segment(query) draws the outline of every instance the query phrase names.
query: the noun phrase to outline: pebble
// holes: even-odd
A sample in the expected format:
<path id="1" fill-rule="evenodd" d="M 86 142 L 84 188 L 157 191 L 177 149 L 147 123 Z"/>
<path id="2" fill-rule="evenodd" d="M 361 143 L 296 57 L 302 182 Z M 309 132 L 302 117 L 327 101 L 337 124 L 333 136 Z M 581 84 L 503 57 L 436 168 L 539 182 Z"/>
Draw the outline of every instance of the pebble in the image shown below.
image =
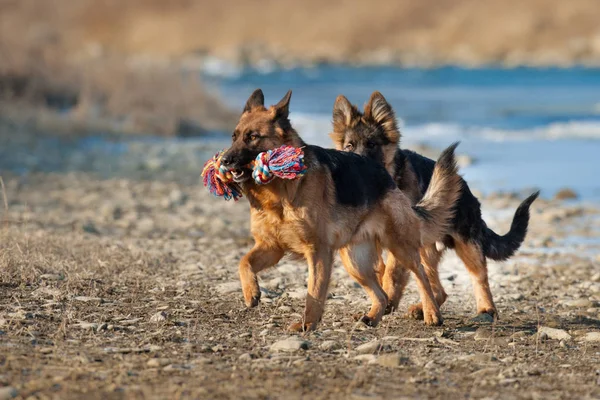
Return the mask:
<path id="1" fill-rule="evenodd" d="M 74 300 L 84 302 L 96 302 L 101 303 L 102 301 L 102 299 L 98 297 L 81 296 L 78 296 L 74 297 Z"/>
<path id="2" fill-rule="evenodd" d="M 360 345 L 355 349 L 358 354 L 372 354 L 380 350 L 381 349 L 381 345 L 379 341 L 377 340 L 373 340 L 373 341 Z"/>
<path id="3" fill-rule="evenodd" d="M 0 400 L 6 400 L 16 398 L 18 394 L 18 392 L 14 387 L 6 386 L 8 387 L 4 387 L 0 388 Z"/>
<path id="4" fill-rule="evenodd" d="M 98 324 L 96 323 L 84 322 L 80 322 L 77 326 L 82 329 L 87 330 L 94 330 L 94 331 L 98 329 Z"/>
<path id="5" fill-rule="evenodd" d="M 341 348 L 341 345 L 337 342 L 333 340 L 326 340 L 320 344 L 319 348 L 324 351 L 333 351 Z"/>
<path id="6" fill-rule="evenodd" d="M 241 285 L 239 281 L 234 281 L 236 282 L 230 282 L 219 284 L 215 287 L 218 293 L 223 295 L 237 292 L 241 291 Z"/>
<path id="7" fill-rule="evenodd" d="M 149 360 L 148 359 L 147 366 L 153 368 L 162 367 L 171 364 L 172 362 L 170 359 L 166 358 L 153 358 Z"/>
<path id="8" fill-rule="evenodd" d="M 538 329 L 538 335 L 539 333 L 540 337 L 540 339 L 544 333 L 549 339 L 562 340 L 569 340 L 572 338 L 570 334 L 568 334 L 565 330 L 561 329 L 552 328 L 543 326 Z"/>
<path id="9" fill-rule="evenodd" d="M 249 353 L 245 353 L 241 355 L 240 355 L 238 359 L 238 361 L 243 362 L 251 362 L 253 358 L 251 354 Z"/>
<path id="10" fill-rule="evenodd" d="M 487 313 L 481 313 L 476 316 L 472 318 L 471 317 L 471 322 L 482 323 L 493 323 L 494 321 L 494 317 L 491 315 Z"/>
<path id="11" fill-rule="evenodd" d="M 476 331 L 474 335 L 474 340 L 479 341 L 483 340 L 487 340 L 493 337 L 494 336 L 494 332 L 490 329 L 485 327 L 481 327 L 476 330 Z"/>
<path id="12" fill-rule="evenodd" d="M 165 313 L 167 312 L 161 311 L 151 316 L 150 321 L 150 322 L 157 323 L 165 321 L 167 318 L 167 314 Z"/>
<path id="13" fill-rule="evenodd" d="M 596 331 L 594 332 L 589 332 L 580 338 L 579 340 L 587 342 L 592 342 L 597 343 L 595 342 L 600 342 L 600 332 Z"/>
<path id="14" fill-rule="evenodd" d="M 409 360 L 407 357 L 401 357 L 400 354 L 384 354 L 377 357 L 377 364 L 386 367 L 396 367 L 402 365 L 407 364 Z"/>
<path id="15" fill-rule="evenodd" d="M 372 354 L 362 354 L 354 357 L 355 362 L 356 361 L 365 362 L 371 364 L 375 363 L 377 360 L 377 356 L 376 356 Z"/>
<path id="16" fill-rule="evenodd" d="M 576 308 L 587 308 L 592 306 L 593 304 L 590 300 L 586 299 L 575 299 L 573 300 L 564 300 L 560 302 L 563 305 L 567 307 Z"/>
<path id="17" fill-rule="evenodd" d="M 308 342 L 296 336 L 294 336 L 278 341 L 272 344 L 269 351 L 276 352 L 293 352 L 301 350 L 307 350 L 309 346 Z"/>
<path id="18" fill-rule="evenodd" d="M 298 289 L 296 290 L 287 292 L 287 293 L 290 298 L 297 299 L 303 299 L 306 297 L 306 293 L 307 293 L 305 289 Z"/>
<path id="19" fill-rule="evenodd" d="M 65 278 L 63 276 L 59 274 L 54 274 L 50 273 L 48 274 L 44 274 L 40 275 L 40 279 L 44 280 L 55 281 L 61 280 Z"/>
<path id="20" fill-rule="evenodd" d="M 497 361 L 496 357 L 490 354 L 484 353 L 477 353 L 475 354 L 468 355 L 460 357 L 459 356 L 459 360 L 470 362 L 479 363 L 487 363 L 495 361 Z"/>

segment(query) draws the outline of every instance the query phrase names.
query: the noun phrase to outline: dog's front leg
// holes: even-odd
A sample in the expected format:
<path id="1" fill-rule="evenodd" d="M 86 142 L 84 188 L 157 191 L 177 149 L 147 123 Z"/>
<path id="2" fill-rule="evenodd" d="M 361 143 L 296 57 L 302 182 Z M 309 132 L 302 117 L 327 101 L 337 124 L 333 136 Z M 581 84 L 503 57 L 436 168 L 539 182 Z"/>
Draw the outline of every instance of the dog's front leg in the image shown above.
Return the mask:
<path id="1" fill-rule="evenodd" d="M 320 321 L 323 314 L 327 293 L 332 271 L 333 252 L 332 249 L 328 248 L 309 252 L 306 256 L 309 269 L 308 288 L 304 316 L 303 321 L 290 325 L 289 330 L 294 331 L 305 331 L 314 330 Z"/>
<path id="2" fill-rule="evenodd" d="M 257 273 L 263 270 L 273 266 L 283 257 L 284 253 L 283 249 L 266 246 L 264 243 L 258 243 L 240 260 L 239 271 L 241 284 L 245 302 L 247 307 L 254 307 L 258 305 L 260 298 L 260 290 L 257 278 Z"/>

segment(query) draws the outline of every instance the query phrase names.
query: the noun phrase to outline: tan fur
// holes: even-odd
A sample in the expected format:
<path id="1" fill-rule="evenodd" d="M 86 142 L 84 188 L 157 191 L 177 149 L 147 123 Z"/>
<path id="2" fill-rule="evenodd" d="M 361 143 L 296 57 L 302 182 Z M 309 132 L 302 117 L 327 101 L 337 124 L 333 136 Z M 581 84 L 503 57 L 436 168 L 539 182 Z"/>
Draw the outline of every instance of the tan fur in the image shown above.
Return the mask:
<path id="1" fill-rule="evenodd" d="M 257 185 L 251 179 L 241 184 L 251 206 L 251 230 L 256 244 L 241 260 L 239 268 L 245 303 L 249 307 L 257 306 L 260 298 L 257 273 L 276 264 L 286 252 L 302 255 L 307 261 L 309 270 L 308 291 L 303 321 L 291 325 L 290 330 L 314 330 L 322 316 L 331 274 L 334 251 L 339 249 L 345 267 L 353 278 L 362 285 L 371 298 L 373 305 L 362 321 L 376 326 L 388 306 L 388 297 L 395 303 L 398 296 L 398 286 L 406 281 L 406 268 L 415 274 L 424 310 L 425 324 L 440 324 L 442 320 L 429 283 L 419 262 L 420 232 L 419 219 L 410 206 L 410 200 L 398 189 L 392 190 L 372 207 L 350 207 L 336 203 L 335 190 L 329 170 L 306 153 L 307 173 L 301 178 L 289 181 L 277 179 L 266 185 Z M 223 157 L 237 154 L 251 148 L 257 151 L 263 151 L 285 144 L 299 147 L 305 145 L 286 119 L 289 96 L 275 106 L 267 109 L 251 100 L 260 96 L 253 94 L 235 130 L 232 146 Z M 381 288 L 375 269 L 379 243 L 377 238 L 384 238 L 382 244 L 396 261 L 386 269 L 382 279 L 385 290 Z M 249 140 L 251 133 L 258 135 L 258 139 Z"/>
<path id="2" fill-rule="evenodd" d="M 447 296 L 439 280 L 438 267 L 441 255 L 435 247 L 435 242 L 443 239 L 450 229 L 451 220 L 454 214 L 454 205 L 460 196 L 461 184 L 456 165 L 442 167 L 436 163 L 431 181 L 426 192 L 422 196 L 417 177 L 407 159 L 401 174 L 397 170 L 395 159 L 401 137 L 394 112 L 381 93 L 375 91 L 365 105 L 363 115 L 342 95 L 338 96 L 334 105 L 334 122 L 333 131 L 330 135 L 337 149 L 357 152 L 358 154 L 367 155 L 368 151 L 360 142 L 366 139 L 366 135 L 378 129 L 383 129 L 383 133 L 388 143 L 381 145 L 382 162 L 386 169 L 394 179 L 398 187 L 410 200 L 412 204 L 425 210 L 430 218 L 421 218 L 421 237 L 423 246 L 420 253 L 422 262 L 439 304 L 443 303 Z M 379 256 L 377 270 L 380 277 L 386 276 L 385 271 L 396 262 L 393 257 L 389 257 L 385 264 Z M 394 301 L 390 300 L 392 310 L 396 307 L 407 280 L 407 276 L 397 278 L 399 283 L 395 288 L 401 292 L 393 297 Z M 422 316 L 422 305 L 412 306 L 410 313 Z M 348 148 L 348 142 L 354 142 L 354 148 Z M 352 110 L 348 114 L 343 115 L 344 110 Z M 337 124 L 335 117 L 337 109 Z"/>

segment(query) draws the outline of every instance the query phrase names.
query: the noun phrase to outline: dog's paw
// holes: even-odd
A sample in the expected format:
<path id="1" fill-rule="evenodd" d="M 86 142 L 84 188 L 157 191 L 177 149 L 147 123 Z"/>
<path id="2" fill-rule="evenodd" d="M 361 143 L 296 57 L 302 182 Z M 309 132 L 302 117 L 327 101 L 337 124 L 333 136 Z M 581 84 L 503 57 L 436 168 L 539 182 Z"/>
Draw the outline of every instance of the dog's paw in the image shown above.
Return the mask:
<path id="1" fill-rule="evenodd" d="M 287 330 L 291 332 L 306 332 L 315 330 L 317 325 L 316 323 L 310 323 L 296 322 L 298 323 L 293 323 L 288 326 Z"/>
<path id="2" fill-rule="evenodd" d="M 358 322 L 361 322 L 367 326 L 371 327 L 375 327 L 378 325 L 378 321 L 364 314 L 353 314 L 353 319 Z"/>
<path id="3" fill-rule="evenodd" d="M 388 304 L 385 309 L 384 311 L 384 315 L 388 315 L 394 312 L 397 308 L 390 304 Z"/>
<path id="4" fill-rule="evenodd" d="M 250 298 L 245 300 L 245 303 L 248 308 L 253 308 L 259 305 L 260 301 L 260 291 L 259 294 Z"/>
<path id="5" fill-rule="evenodd" d="M 431 312 L 423 312 L 425 325 L 432 326 L 439 326 L 443 324 L 443 319 L 440 312 L 431 311 Z"/>
<path id="6" fill-rule="evenodd" d="M 421 304 L 414 304 L 416 305 L 412 305 L 408 308 L 407 315 L 409 318 L 417 320 L 424 320 L 424 315 L 423 311 L 422 306 Z"/>

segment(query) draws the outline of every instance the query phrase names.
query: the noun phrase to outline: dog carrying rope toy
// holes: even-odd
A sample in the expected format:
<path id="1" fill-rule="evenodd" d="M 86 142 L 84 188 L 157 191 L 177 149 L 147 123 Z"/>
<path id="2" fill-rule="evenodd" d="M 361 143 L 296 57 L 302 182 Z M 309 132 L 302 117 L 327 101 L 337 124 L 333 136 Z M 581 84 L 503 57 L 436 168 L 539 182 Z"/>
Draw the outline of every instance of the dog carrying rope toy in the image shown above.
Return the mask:
<path id="1" fill-rule="evenodd" d="M 252 172 L 252 177 L 257 184 L 266 184 L 272 181 L 276 177 L 283 179 L 295 179 L 305 173 L 306 169 L 303 160 L 304 154 L 302 149 L 284 145 L 278 148 L 259 153 L 255 160 L 250 165 Z M 236 202 L 242 195 L 240 186 L 233 181 L 233 176 L 230 170 L 222 166 L 220 160 L 225 151 L 221 151 L 206 162 L 203 169 L 202 174 L 204 186 L 208 188 L 211 193 L 216 196 L 223 197 L 227 200 L 234 199 Z"/>

